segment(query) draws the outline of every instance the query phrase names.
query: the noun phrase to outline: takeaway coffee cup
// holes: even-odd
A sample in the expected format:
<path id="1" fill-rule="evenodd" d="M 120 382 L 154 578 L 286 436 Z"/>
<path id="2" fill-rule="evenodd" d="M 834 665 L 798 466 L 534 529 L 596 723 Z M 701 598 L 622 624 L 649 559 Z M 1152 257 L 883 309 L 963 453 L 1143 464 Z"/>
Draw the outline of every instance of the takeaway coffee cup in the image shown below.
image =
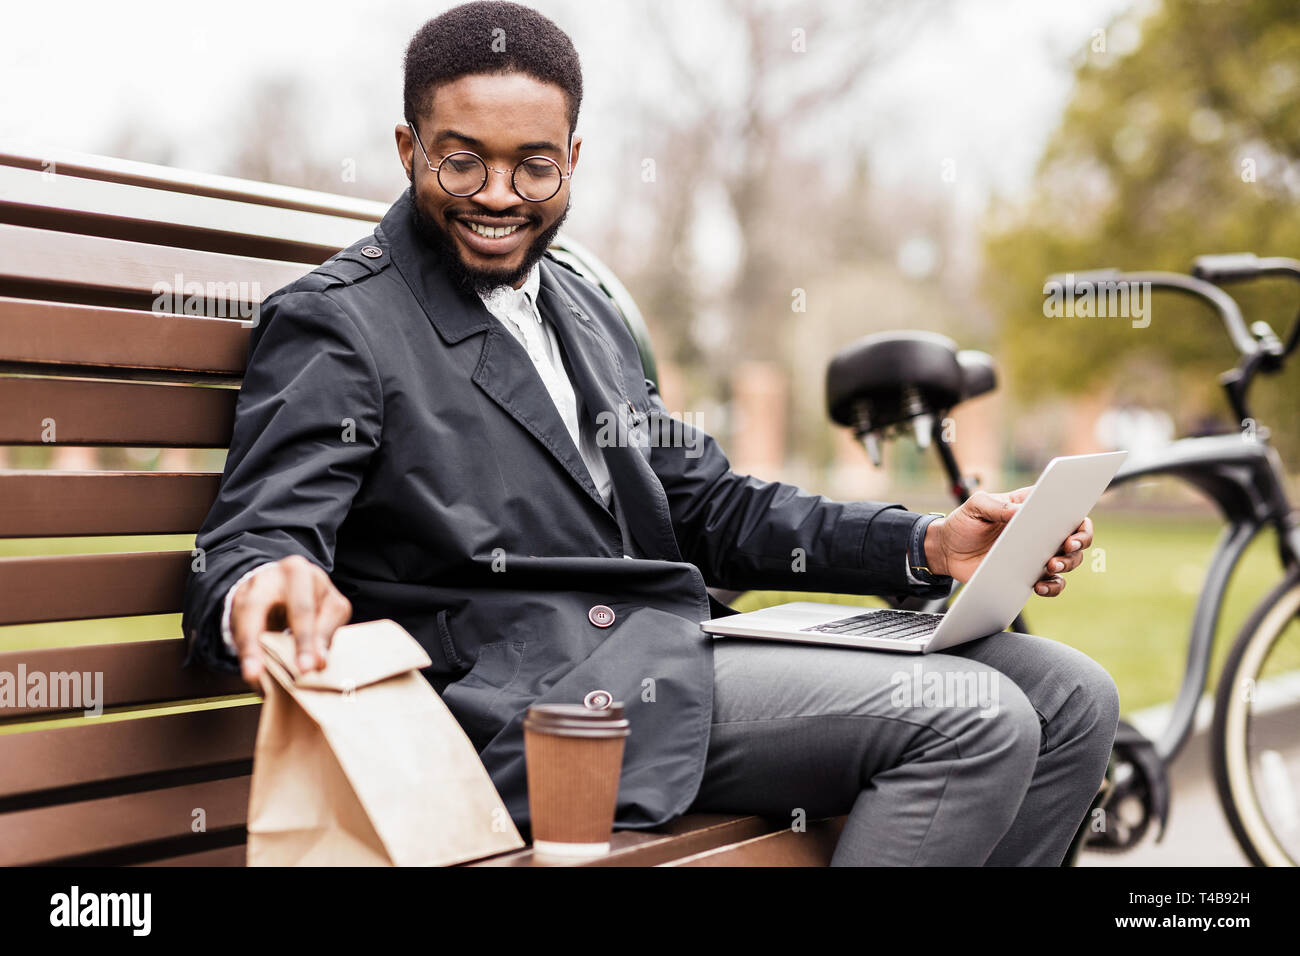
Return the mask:
<path id="1" fill-rule="evenodd" d="M 571 704 L 534 705 L 528 709 L 523 726 L 534 854 L 545 860 L 562 861 L 598 856 L 609 852 L 624 746 L 630 728 L 622 704 L 611 702 L 602 707 Z M 610 700 L 606 694 L 600 704 Z"/>

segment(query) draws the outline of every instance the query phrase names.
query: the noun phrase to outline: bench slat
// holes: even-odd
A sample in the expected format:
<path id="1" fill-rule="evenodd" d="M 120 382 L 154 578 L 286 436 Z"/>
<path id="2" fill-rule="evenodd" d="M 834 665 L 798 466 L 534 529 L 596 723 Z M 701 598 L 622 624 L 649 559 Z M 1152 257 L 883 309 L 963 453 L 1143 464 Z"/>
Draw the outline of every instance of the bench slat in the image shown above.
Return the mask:
<path id="1" fill-rule="evenodd" d="M 380 220 L 387 211 L 388 204 L 372 200 L 186 170 L 59 149 L 45 150 L 39 154 L 10 149 L 0 149 L 0 165 L 104 181 L 144 186 L 183 193 L 374 221 Z"/>
<path id="2" fill-rule="evenodd" d="M 211 768 L 251 761 L 260 705 L 244 704 L 189 712 L 118 720 L 89 720 L 71 727 L 0 734 L 0 765 L 6 769 L 0 776 L 0 798 L 10 798 L 90 784 L 104 784 L 122 791 L 153 788 L 138 787 L 125 778 Z M 222 776 L 247 775 L 246 768 Z M 168 786 L 169 782 L 157 782 L 154 786 Z"/>
<path id="3" fill-rule="evenodd" d="M 193 837 L 194 810 L 203 810 L 202 823 L 208 833 L 245 825 L 251 777 L 246 775 L 142 792 L 0 813 L 0 865 L 8 866 L 37 864 L 161 840 Z"/>
<path id="4" fill-rule="evenodd" d="M 232 432 L 237 391 L 231 388 L 209 388 L 147 383 L 121 383 L 48 378 L 0 377 L 0 444 L 23 445 L 49 445 L 48 420 L 54 423 L 53 443 L 68 445 L 107 445 L 152 447 L 226 448 Z"/>
<path id="5" fill-rule="evenodd" d="M 238 845 L 218 848 L 137 864 L 144 867 L 242 867 L 246 865 L 247 848 L 245 842 Z"/>
<path id="6" fill-rule="evenodd" d="M 620 831 L 613 834 L 611 855 L 579 865 L 631 867 L 674 865 L 676 861 L 702 858 L 712 851 L 724 852 L 734 845 L 731 841 L 748 842 L 757 833 L 759 840 L 774 825 L 754 816 L 728 816 L 693 814 L 681 818 L 659 831 Z M 244 866 L 246 861 L 246 843 L 142 864 L 148 866 Z M 458 865 L 469 867 L 516 866 L 540 865 L 532 859 L 532 850 L 525 850 Z M 824 826 L 819 820 L 812 828 Z M 707 864 L 684 863 L 684 865 L 711 865 Z"/>
<path id="7" fill-rule="evenodd" d="M 191 533 L 200 526 L 216 496 L 221 476 L 215 473 L 108 472 L 0 471 L 0 538 Z"/>
<path id="8" fill-rule="evenodd" d="M 610 854 L 581 864 L 587 866 L 655 866 L 684 856 L 734 844 L 773 831 L 779 824 L 759 817 L 721 814 L 688 814 L 656 830 L 621 830 L 612 834 Z M 546 865 L 536 861 L 530 848 L 464 864 L 468 866 L 529 866 Z"/>
<path id="9" fill-rule="evenodd" d="M 116 369 L 143 369 L 242 376 L 247 362 L 249 327 L 237 321 L 83 305 L 0 297 L 0 362 Z"/>
<path id="10" fill-rule="evenodd" d="M 179 274 L 184 284 L 197 283 L 206 289 L 210 283 L 228 300 L 225 318 L 239 318 L 239 302 L 257 302 L 311 270 L 307 264 L 176 248 L 169 246 L 66 233 L 0 223 L 0 281 L 24 290 L 31 286 L 53 286 L 64 291 L 60 298 L 93 304 L 122 305 L 126 299 L 150 309 L 157 294 L 153 291 L 156 283 L 167 283 L 170 290 Z"/>
<path id="11" fill-rule="evenodd" d="M 186 578 L 193 557 L 188 551 L 0 558 L 0 624 L 21 624 L 180 612 Z"/>
<path id="12" fill-rule="evenodd" d="M 844 823 L 844 816 L 809 823 L 806 831 L 798 832 L 786 828 L 730 845 L 715 848 L 666 862 L 662 865 L 673 867 L 772 867 L 828 867 Z"/>
<path id="13" fill-rule="evenodd" d="M 102 708 L 117 708 L 156 703 L 228 696 L 250 692 L 238 674 L 213 672 L 200 667 L 183 667 L 185 656 L 184 640 L 176 639 L 0 652 L 0 672 L 18 675 L 22 666 L 26 673 L 59 674 L 72 672 L 102 674 Z M 9 720 L 37 714 L 54 715 L 57 709 L 13 706 L 0 710 L 0 727 Z"/>
<path id="14" fill-rule="evenodd" d="M 317 264 L 372 232 L 373 223 L 355 219 L 62 175 L 48 176 L 38 171 L 0 165 L 0 221 L 26 226 L 210 251 Z"/>

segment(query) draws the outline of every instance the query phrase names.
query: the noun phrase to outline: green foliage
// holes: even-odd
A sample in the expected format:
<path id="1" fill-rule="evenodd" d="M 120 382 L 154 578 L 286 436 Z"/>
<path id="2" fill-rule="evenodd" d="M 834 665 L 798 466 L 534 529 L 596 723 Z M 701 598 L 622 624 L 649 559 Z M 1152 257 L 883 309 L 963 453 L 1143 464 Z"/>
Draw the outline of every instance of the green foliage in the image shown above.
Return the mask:
<path id="1" fill-rule="evenodd" d="M 996 203 L 985 243 L 989 297 L 1001 314 L 1001 348 L 1011 384 L 1021 400 L 1101 390 L 1112 396 L 1163 405 L 1185 429 L 1210 411 L 1232 425 L 1213 376 L 1236 363 L 1236 353 L 1212 312 L 1191 300 L 1157 293 L 1146 329 L 1121 318 L 1045 318 L 1043 280 L 1048 274 L 1108 267 L 1186 272 L 1198 254 L 1243 252 L 1300 258 L 1300 42 L 1300 23 L 1294 0 L 1170 0 L 1140 22 L 1124 16 L 1090 39 L 1080 54 L 1072 99 L 1040 165 L 1028 201 L 1016 208 Z M 1300 374 L 1294 366 L 1281 377 L 1256 381 L 1255 413 L 1293 457 L 1300 452 L 1300 424 L 1295 415 Z M 1289 328 L 1300 302 L 1300 288 L 1271 280 L 1233 289 L 1249 322 L 1264 319 L 1281 335 Z M 1116 40 L 1137 27 L 1140 38 L 1127 53 L 1118 54 Z M 1171 383 L 1162 390 L 1151 387 L 1153 379 Z"/>

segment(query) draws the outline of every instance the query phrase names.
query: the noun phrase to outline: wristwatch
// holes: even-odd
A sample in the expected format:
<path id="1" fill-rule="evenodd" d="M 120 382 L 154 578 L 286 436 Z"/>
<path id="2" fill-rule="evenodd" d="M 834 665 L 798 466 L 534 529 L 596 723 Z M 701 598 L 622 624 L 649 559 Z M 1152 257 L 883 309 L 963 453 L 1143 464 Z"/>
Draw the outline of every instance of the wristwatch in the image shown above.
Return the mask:
<path id="1" fill-rule="evenodd" d="M 948 577 L 931 571 L 928 566 L 928 559 L 925 552 L 924 545 L 926 530 L 931 523 L 939 518 L 947 517 L 943 512 L 931 512 L 924 515 L 914 523 L 910 534 L 908 560 L 909 570 L 913 577 L 923 584 L 933 584 L 938 583 Z"/>

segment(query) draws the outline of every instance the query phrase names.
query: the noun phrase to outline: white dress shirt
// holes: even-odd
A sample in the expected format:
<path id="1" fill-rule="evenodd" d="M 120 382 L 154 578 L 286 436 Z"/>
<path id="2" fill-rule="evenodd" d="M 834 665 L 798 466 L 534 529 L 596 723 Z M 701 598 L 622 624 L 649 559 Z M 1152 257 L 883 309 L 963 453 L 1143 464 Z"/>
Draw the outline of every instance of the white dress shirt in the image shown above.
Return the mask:
<path id="1" fill-rule="evenodd" d="M 540 281 L 540 265 L 535 264 L 520 289 L 502 285 L 481 297 L 485 306 L 512 334 L 525 348 L 560 415 L 604 503 L 608 506 L 611 500 L 611 480 L 607 466 L 592 429 L 580 429 L 576 394 L 563 363 L 562 354 L 553 325 L 544 320 L 536 304 Z"/>
<path id="2" fill-rule="evenodd" d="M 504 284 L 480 296 L 486 308 L 513 336 L 525 349 L 549 394 L 604 503 L 610 505 L 612 484 L 609 471 L 591 428 L 580 429 L 577 396 L 563 363 L 562 354 L 553 326 L 542 317 L 536 303 L 540 282 L 540 264 L 535 264 L 519 290 Z M 237 654 L 231 627 L 231 608 L 234 594 L 241 584 L 271 562 L 267 562 L 252 569 L 239 578 L 226 594 L 221 622 L 223 643 L 232 654 Z"/>

